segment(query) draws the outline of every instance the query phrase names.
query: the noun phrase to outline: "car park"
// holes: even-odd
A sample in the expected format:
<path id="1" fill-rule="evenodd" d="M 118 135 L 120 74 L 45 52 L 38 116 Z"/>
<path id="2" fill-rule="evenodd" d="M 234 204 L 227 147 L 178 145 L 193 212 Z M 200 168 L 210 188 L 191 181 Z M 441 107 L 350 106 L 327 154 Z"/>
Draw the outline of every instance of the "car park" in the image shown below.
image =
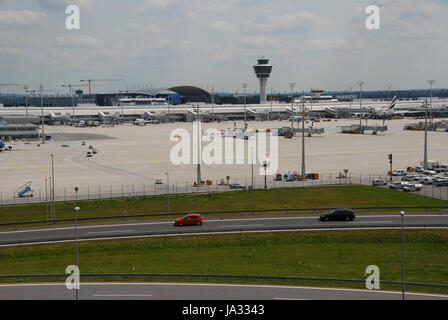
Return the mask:
<path id="1" fill-rule="evenodd" d="M 335 210 L 321 214 L 319 218 L 320 221 L 333 221 L 337 220 L 348 221 L 353 221 L 356 217 L 354 213 L 351 209 L 333 209 Z"/>
<path id="2" fill-rule="evenodd" d="M 181 218 L 177 218 L 174 223 L 175 226 L 197 225 L 202 225 L 203 223 L 203 219 L 200 214 L 188 214 Z"/>

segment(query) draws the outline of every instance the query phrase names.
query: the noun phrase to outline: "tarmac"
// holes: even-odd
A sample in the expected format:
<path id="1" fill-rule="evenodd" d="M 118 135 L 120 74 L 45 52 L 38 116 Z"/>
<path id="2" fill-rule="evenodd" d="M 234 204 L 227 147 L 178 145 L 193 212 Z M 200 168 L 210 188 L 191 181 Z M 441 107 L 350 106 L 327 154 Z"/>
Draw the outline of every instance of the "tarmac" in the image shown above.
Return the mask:
<path id="1" fill-rule="evenodd" d="M 170 183 L 192 183 L 196 178 L 196 165 L 192 164 L 173 165 L 170 160 L 171 148 L 178 143 L 170 141 L 170 136 L 174 129 L 186 129 L 192 134 L 193 128 L 192 123 L 176 122 L 177 123 L 154 124 L 139 126 L 128 124 L 111 127 L 95 127 L 45 126 L 45 132 L 53 136 L 52 140 L 38 146 L 36 141 L 6 143 L 13 146 L 13 151 L 0 152 L 0 194 L 2 199 L 11 198 L 17 188 L 30 181 L 36 197 L 45 195 L 45 179 L 51 176 L 51 154 L 54 154 L 55 188 L 56 194 L 60 195 L 65 192 L 72 194 L 75 186 L 85 189 L 88 185 L 93 190 L 124 187 L 129 189 L 131 185 L 145 184 L 153 186 L 156 178 L 166 179 L 165 173 L 169 173 Z M 306 154 L 306 173 L 316 172 L 322 176 L 331 174 L 335 176 L 347 169 L 350 176 L 386 174 L 389 167 L 388 153 L 393 153 L 393 165 L 395 169 L 418 165 L 423 158 L 424 132 L 404 131 L 403 126 L 407 123 L 418 122 L 418 120 L 408 119 L 385 121 L 389 131 L 375 135 L 368 133 L 362 135 L 341 134 L 339 126 L 360 124 L 358 119 L 344 119 L 336 121 L 333 119 L 329 122 L 321 122 L 312 124 L 317 128 L 325 128 L 325 134 L 305 138 Z M 278 172 L 301 171 L 302 138 L 296 136 L 289 140 L 278 136 Z M 247 153 L 243 164 L 201 165 L 202 179 L 220 180 L 230 176 L 230 181 L 243 182 L 251 177 L 251 165 L 247 162 Z M 429 159 L 448 164 L 447 132 L 428 132 Z M 273 129 L 291 125 L 290 121 L 250 121 L 248 127 L 254 129 Z M 211 128 L 222 130 L 236 126 L 242 129 L 243 121 L 202 123 L 202 131 Z M 260 182 L 265 178 L 260 162 L 254 169 L 255 178 Z M 91 158 L 87 158 L 86 153 L 89 145 L 93 145 L 99 152 Z M 383 125 L 383 120 L 368 120 L 368 125 Z M 204 147 L 210 142 L 202 142 Z M 82 140 L 87 143 L 82 147 Z M 266 178 L 272 181 L 273 176 Z"/>

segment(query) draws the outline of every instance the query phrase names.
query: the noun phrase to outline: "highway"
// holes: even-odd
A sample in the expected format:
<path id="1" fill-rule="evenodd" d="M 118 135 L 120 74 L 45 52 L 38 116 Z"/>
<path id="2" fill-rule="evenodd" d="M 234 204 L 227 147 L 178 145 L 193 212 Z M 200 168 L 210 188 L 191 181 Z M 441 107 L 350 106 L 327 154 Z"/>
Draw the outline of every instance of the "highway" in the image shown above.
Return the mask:
<path id="1" fill-rule="evenodd" d="M 401 216 L 397 213 L 362 213 L 357 215 L 355 221 L 336 221 L 324 222 L 318 221 L 318 214 L 310 215 L 251 216 L 229 217 L 220 217 L 212 215 L 204 218 L 204 224 L 200 226 L 190 226 L 176 227 L 172 224 L 175 219 L 136 221 L 89 224 L 78 224 L 77 229 L 78 240 L 85 240 L 139 237 L 218 233 L 241 232 L 251 232 L 301 230 L 358 229 L 366 229 L 401 228 Z M 74 225 L 50 226 L 21 229 L 8 229 L 0 232 L 0 246 L 65 241 L 74 241 Z M 425 213 L 410 213 L 405 216 L 405 227 L 412 228 L 431 228 L 448 227 L 448 213 Z"/>
<path id="2" fill-rule="evenodd" d="M 256 301 L 271 300 L 328 300 L 332 299 L 343 300 L 401 300 L 401 292 L 360 290 L 356 289 L 280 286 L 264 285 L 203 284 L 185 283 L 84 283 L 81 279 L 80 300 L 110 300 L 114 299 L 125 300 L 227 300 L 252 300 Z M 45 284 L 14 284 L 0 285 L 0 300 L 73 300 L 75 296 L 75 291 L 66 289 L 64 283 L 47 283 Z M 406 293 L 405 299 L 412 300 L 448 300 L 448 296 L 435 294 Z"/>

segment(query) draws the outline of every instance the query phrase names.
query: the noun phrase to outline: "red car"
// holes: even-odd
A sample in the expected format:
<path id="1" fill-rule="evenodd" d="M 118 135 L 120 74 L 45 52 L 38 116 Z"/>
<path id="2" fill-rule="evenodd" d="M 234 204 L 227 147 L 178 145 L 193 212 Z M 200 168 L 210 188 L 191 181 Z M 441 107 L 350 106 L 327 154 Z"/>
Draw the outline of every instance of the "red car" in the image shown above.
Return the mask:
<path id="1" fill-rule="evenodd" d="M 188 214 L 181 218 L 177 218 L 174 223 L 175 226 L 192 225 L 201 225 L 203 224 L 203 220 L 200 214 Z"/>

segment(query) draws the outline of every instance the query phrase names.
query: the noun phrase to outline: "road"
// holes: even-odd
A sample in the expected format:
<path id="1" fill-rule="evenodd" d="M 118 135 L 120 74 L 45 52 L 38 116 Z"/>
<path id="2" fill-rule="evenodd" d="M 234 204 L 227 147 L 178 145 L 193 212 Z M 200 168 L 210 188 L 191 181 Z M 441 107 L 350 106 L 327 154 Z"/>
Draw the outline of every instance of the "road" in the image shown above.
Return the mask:
<path id="1" fill-rule="evenodd" d="M 360 213 L 354 221 L 322 222 L 318 221 L 318 215 L 259 216 L 221 217 L 214 216 L 206 217 L 202 226 L 189 226 L 177 227 L 173 226 L 173 219 L 167 220 L 160 220 L 89 224 L 77 225 L 78 240 L 84 240 L 134 237 L 208 233 L 274 231 L 328 229 L 336 228 L 341 229 L 390 228 L 401 228 L 401 217 L 396 213 Z M 74 241 L 74 225 L 59 226 L 37 227 L 36 228 L 7 230 L 0 232 L 0 246 L 60 241 Z M 448 227 L 448 213 L 410 213 L 405 216 L 405 226 L 412 228 L 423 228 Z"/>
<path id="2" fill-rule="evenodd" d="M 140 299 L 149 300 L 254 300 L 258 301 L 269 300 L 329 300 L 333 299 L 342 300 L 401 300 L 401 292 L 381 291 L 375 291 L 351 289 L 307 287 L 248 285 L 214 284 L 160 283 L 81 283 L 80 300 L 100 300 L 123 299 L 136 300 Z M 0 300 L 73 300 L 75 296 L 75 291 L 66 289 L 64 283 L 48 283 L 46 284 L 20 284 L 0 285 Z M 407 293 L 405 298 L 409 300 L 448 300 L 448 296 L 444 295 L 430 294 Z"/>

